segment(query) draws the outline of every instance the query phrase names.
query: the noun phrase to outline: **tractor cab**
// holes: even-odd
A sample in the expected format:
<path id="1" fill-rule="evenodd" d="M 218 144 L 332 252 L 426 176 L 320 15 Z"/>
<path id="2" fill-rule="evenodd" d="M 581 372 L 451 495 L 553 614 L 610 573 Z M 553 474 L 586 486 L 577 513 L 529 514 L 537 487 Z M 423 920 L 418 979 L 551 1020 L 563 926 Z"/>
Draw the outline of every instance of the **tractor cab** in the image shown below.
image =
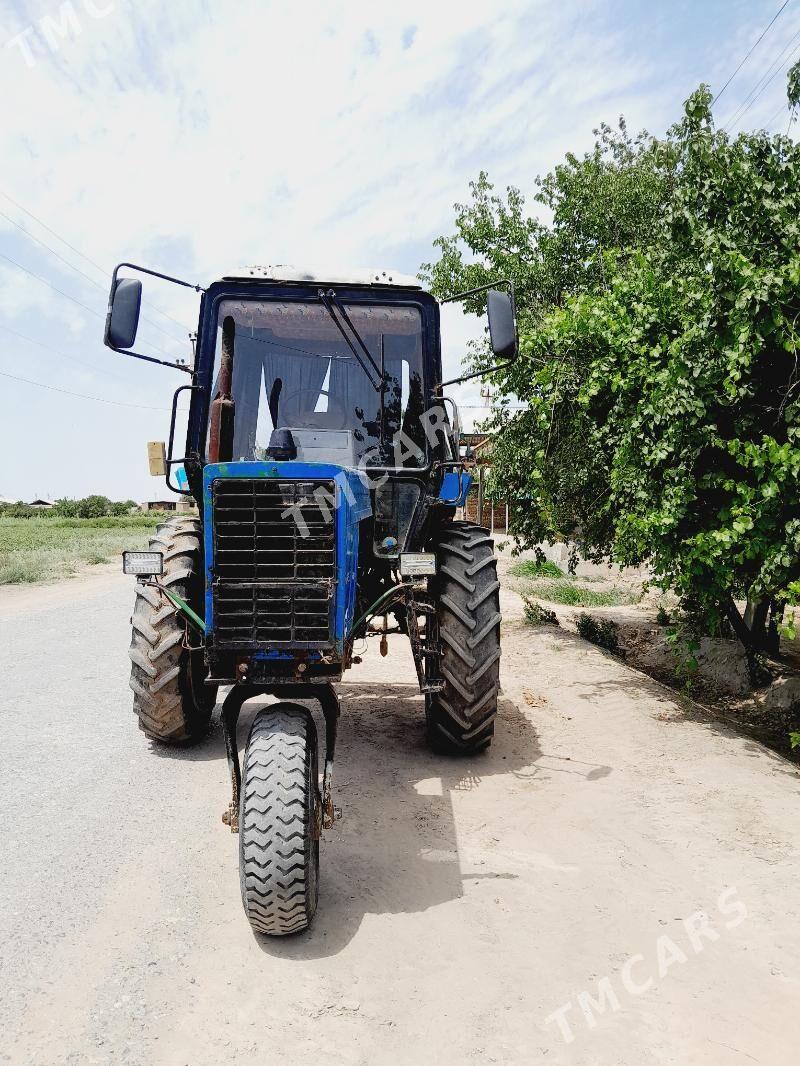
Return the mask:
<path id="1" fill-rule="evenodd" d="M 457 415 L 451 402 L 444 403 L 435 391 L 441 379 L 438 303 L 412 279 L 385 273 L 354 275 L 332 282 L 329 275 L 256 268 L 233 274 L 212 285 L 204 296 L 196 368 L 200 390 L 191 411 L 188 452 L 208 461 L 324 463 L 360 473 L 369 489 L 374 517 L 371 544 L 376 557 L 399 560 L 415 522 L 423 522 L 426 490 L 443 483 L 446 472 L 460 468 Z M 459 486 L 457 477 L 446 480 L 453 507 Z"/>

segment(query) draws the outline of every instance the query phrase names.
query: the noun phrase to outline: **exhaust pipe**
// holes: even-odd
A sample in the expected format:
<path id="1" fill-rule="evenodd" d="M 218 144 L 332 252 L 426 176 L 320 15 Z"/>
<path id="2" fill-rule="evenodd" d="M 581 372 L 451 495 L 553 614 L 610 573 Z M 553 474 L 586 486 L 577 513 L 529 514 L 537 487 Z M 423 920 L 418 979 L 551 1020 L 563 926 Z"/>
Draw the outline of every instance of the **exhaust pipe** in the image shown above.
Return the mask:
<path id="1" fill-rule="evenodd" d="M 234 362 L 235 334 L 235 322 L 232 316 L 225 316 L 222 328 L 222 351 L 217 393 L 211 405 L 210 416 L 208 455 L 209 462 L 214 463 L 229 461 L 233 458 L 235 406 L 232 394 L 232 381 Z"/>

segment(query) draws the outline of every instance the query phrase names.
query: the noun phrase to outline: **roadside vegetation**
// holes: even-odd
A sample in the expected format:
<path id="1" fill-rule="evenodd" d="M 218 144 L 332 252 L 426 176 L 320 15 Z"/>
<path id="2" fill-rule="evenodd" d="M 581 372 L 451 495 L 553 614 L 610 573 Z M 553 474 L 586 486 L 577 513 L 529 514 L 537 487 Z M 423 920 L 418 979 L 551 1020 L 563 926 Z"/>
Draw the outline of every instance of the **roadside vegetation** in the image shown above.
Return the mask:
<path id="1" fill-rule="evenodd" d="M 792 634 L 792 605 L 800 604 L 800 520 L 796 488 L 800 474 L 800 261 L 796 226 L 800 211 L 800 145 L 788 137 L 758 131 L 731 136 L 714 126 L 711 92 L 704 85 L 687 100 L 680 120 L 661 138 L 603 125 L 593 151 L 581 157 L 571 154 L 549 175 L 535 180 L 534 197 L 551 221 L 532 217 L 518 188 L 498 195 L 484 172 L 472 186 L 472 202 L 456 206 L 454 233 L 436 241 L 439 260 L 422 268 L 436 295 L 445 297 L 507 277 L 514 280 L 519 317 L 521 358 L 491 377 L 496 408 L 484 428 L 494 432 L 490 495 L 509 500 L 513 532 L 522 548 L 559 541 L 574 543 L 585 560 L 649 568 L 655 584 L 676 594 L 700 636 L 717 636 L 725 624 L 736 634 L 756 677 L 760 655 L 778 655 L 780 634 Z M 790 104 L 800 103 L 800 64 L 789 75 Z M 475 346 L 473 366 L 490 366 L 489 348 Z M 483 296 L 466 302 L 472 311 L 482 310 Z M 575 586 L 550 587 L 550 596 Z"/>
<path id="2" fill-rule="evenodd" d="M 31 517 L 15 517 L 8 514 L 5 507 L 6 513 L 0 513 L 0 585 L 51 581 L 68 577 L 84 567 L 114 561 L 124 549 L 145 549 L 150 534 L 163 516 L 157 512 L 129 514 L 119 517 L 105 515 L 92 518 L 65 517 L 35 510 Z"/>
<path id="3" fill-rule="evenodd" d="M 52 507 L 34 507 L 23 502 L 0 504 L 0 516 L 19 518 L 41 517 L 46 518 L 80 518 L 121 517 L 139 514 L 138 506 L 134 500 L 113 501 L 107 497 L 95 494 L 80 499 L 62 498 L 56 501 Z"/>
<path id="4" fill-rule="evenodd" d="M 577 607 L 599 607 L 622 606 L 638 603 L 641 598 L 641 588 L 602 584 L 602 588 L 596 578 L 591 580 L 591 585 L 563 571 L 555 564 L 546 560 L 524 560 L 511 567 L 509 571 L 511 576 L 520 580 L 521 591 L 527 600 L 543 600 L 549 603 Z"/>
<path id="5" fill-rule="evenodd" d="M 470 201 L 456 205 L 453 230 L 436 241 L 438 260 L 423 266 L 422 274 L 440 299 L 505 278 L 513 279 L 519 320 L 520 358 L 490 376 L 494 411 L 481 428 L 493 434 L 488 495 L 507 500 L 517 551 L 566 542 L 583 561 L 649 571 L 651 596 L 611 620 L 602 608 L 635 603 L 630 592 L 609 587 L 609 581 L 583 583 L 536 559 L 510 568 L 526 601 L 525 617 L 532 626 L 558 621 L 659 679 L 691 693 L 785 753 L 789 742 L 800 746 L 800 534 L 800 251 L 800 142 L 760 130 L 731 135 L 715 126 L 710 89 L 702 85 L 685 103 L 681 117 L 662 137 L 629 133 L 624 120 L 598 128 L 594 150 L 580 157 L 571 153 L 550 174 L 533 179 L 532 198 L 544 220 L 531 213 L 519 188 L 497 192 L 483 171 L 472 184 Z M 795 114 L 800 104 L 799 62 L 789 72 L 788 97 Z M 472 346 L 472 370 L 493 365 L 488 343 Z M 481 312 L 486 298 L 479 293 L 465 302 L 468 310 Z"/>
<path id="6" fill-rule="evenodd" d="M 620 648 L 617 624 L 612 619 L 595 618 L 586 613 L 581 613 L 576 620 L 576 629 L 579 636 L 592 643 L 615 654 L 620 654 Z"/>

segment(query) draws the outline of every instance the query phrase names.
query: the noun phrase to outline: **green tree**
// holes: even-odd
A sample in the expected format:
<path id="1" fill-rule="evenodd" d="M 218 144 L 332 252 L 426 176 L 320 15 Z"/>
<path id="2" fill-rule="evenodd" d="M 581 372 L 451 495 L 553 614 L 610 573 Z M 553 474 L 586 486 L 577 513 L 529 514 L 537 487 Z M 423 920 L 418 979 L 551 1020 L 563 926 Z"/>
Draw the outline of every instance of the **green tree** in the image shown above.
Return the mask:
<path id="1" fill-rule="evenodd" d="M 587 557 L 631 566 L 645 563 L 694 610 L 713 623 L 724 615 L 751 654 L 773 644 L 784 603 L 800 598 L 800 385 L 796 323 L 800 315 L 800 149 L 791 140 L 758 132 L 731 138 L 713 127 L 710 92 L 703 86 L 686 103 L 683 117 L 662 140 L 603 130 L 594 153 L 568 162 L 538 183 L 537 198 L 552 210 L 552 224 L 527 224 L 532 245 L 516 258 L 517 275 L 527 272 L 528 284 L 520 287 L 521 360 L 494 378 L 501 397 L 491 423 L 499 435 L 493 450 L 495 491 L 510 497 L 515 531 L 523 545 L 572 538 Z M 455 292 L 465 279 L 504 274 L 493 249 L 506 247 L 510 203 L 525 218 L 519 192 L 485 210 L 488 184 L 483 176 L 473 189 L 473 206 L 456 208 L 456 235 L 439 240 L 440 262 L 424 268 L 437 293 Z M 506 406 L 509 395 L 525 400 L 526 410 L 512 416 Z M 548 292 L 543 272 L 547 269 L 555 279 Z"/>
<path id="2" fill-rule="evenodd" d="M 51 510 L 51 514 L 61 517 L 78 517 L 78 501 L 70 498 L 61 498 L 56 500 L 54 506 Z"/>
<path id="3" fill-rule="evenodd" d="M 111 512 L 112 503 L 108 497 L 94 494 L 77 501 L 77 516 L 83 518 L 94 518 L 108 516 Z"/>

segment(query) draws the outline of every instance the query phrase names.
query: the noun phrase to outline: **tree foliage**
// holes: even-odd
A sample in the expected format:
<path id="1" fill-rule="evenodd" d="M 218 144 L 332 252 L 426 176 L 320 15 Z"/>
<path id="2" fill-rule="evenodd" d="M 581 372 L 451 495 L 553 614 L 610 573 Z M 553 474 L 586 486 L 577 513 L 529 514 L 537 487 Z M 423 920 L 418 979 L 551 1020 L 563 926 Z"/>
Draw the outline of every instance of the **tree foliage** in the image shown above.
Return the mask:
<path id="1" fill-rule="evenodd" d="M 714 128 L 709 90 L 703 86 L 687 100 L 682 118 L 661 140 L 602 127 L 595 150 L 582 158 L 572 156 L 537 184 L 536 199 L 553 214 L 550 224 L 530 220 L 518 189 L 497 197 L 484 173 L 473 187 L 471 205 L 456 205 L 456 233 L 439 239 L 440 260 L 422 269 L 441 296 L 502 275 L 515 278 L 520 312 L 522 356 L 514 367 L 494 377 L 501 398 L 494 413 L 493 492 L 509 497 L 515 532 L 524 547 L 546 540 L 572 539 L 588 558 L 628 565 L 649 564 L 658 580 L 675 589 L 687 604 L 710 620 L 725 615 L 750 651 L 763 648 L 784 603 L 800 599 L 800 379 L 797 324 L 800 317 L 800 149 L 790 139 L 759 132 L 730 137 Z M 525 411 L 511 415 L 505 401 L 514 395 L 526 403 Z M 734 602 L 747 598 L 751 606 L 743 615 Z"/>
<path id="2" fill-rule="evenodd" d="M 138 510 L 138 506 L 134 500 L 113 501 L 104 496 L 95 494 L 81 499 L 61 498 L 51 507 L 34 507 L 21 501 L 15 504 L 0 504 L 0 515 L 25 518 L 34 517 L 81 518 L 88 519 L 104 517 L 122 517 Z"/>

